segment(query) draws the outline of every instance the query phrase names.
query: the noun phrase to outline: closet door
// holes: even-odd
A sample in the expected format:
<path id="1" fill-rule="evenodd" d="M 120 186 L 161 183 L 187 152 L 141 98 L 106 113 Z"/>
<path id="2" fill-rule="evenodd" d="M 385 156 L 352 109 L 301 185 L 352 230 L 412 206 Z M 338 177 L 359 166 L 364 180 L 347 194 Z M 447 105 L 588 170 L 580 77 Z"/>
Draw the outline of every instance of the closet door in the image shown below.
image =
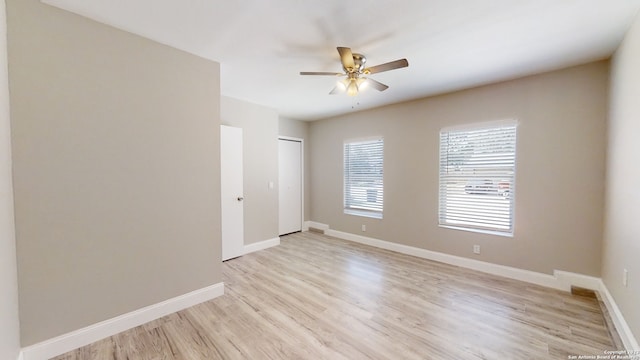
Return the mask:
<path id="1" fill-rule="evenodd" d="M 302 140 L 291 140 L 287 138 L 279 138 L 279 234 L 281 235 L 301 231 L 303 218 L 303 194 L 302 158 Z"/>

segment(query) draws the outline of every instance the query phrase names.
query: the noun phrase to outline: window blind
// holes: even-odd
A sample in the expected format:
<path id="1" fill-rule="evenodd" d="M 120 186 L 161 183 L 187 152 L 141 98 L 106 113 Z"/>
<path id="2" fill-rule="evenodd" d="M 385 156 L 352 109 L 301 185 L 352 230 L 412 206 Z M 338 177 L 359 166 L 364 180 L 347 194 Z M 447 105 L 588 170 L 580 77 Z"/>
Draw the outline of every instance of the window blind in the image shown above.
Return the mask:
<path id="1" fill-rule="evenodd" d="M 439 197 L 439 225 L 472 230 L 483 230 L 513 235 L 513 224 L 516 142 L 516 121 L 496 126 L 465 129 L 444 130 L 440 132 Z"/>
<path id="2" fill-rule="evenodd" d="M 352 142 L 346 142 L 344 145 L 344 207 L 345 213 L 359 215 L 381 218 L 383 209 L 383 138 L 373 140 Z"/>

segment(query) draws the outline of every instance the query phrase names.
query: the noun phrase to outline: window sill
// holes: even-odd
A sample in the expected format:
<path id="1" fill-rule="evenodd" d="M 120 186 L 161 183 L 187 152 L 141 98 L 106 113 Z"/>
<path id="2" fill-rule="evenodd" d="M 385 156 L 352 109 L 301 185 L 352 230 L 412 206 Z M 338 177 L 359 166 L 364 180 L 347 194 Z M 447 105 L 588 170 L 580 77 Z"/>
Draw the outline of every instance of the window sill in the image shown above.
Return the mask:
<path id="1" fill-rule="evenodd" d="M 365 217 L 378 219 L 382 219 L 384 217 L 383 216 L 382 212 L 370 211 L 366 210 L 348 209 L 344 209 L 344 213 L 348 215 L 351 215 Z"/>
<path id="2" fill-rule="evenodd" d="M 513 238 L 513 233 L 510 233 L 490 230 L 470 228 L 457 226 L 445 225 L 439 224 L 439 227 L 444 228 L 463 231 L 479 233 L 484 234 L 500 236 Z"/>

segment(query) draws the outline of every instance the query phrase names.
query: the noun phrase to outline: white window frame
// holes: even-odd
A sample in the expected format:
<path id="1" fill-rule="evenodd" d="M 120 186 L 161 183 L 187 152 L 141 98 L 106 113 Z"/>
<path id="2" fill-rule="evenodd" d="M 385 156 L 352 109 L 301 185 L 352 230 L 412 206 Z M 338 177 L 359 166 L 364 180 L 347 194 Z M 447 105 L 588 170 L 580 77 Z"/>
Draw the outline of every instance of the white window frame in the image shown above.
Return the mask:
<path id="1" fill-rule="evenodd" d="M 439 141 L 439 193 L 438 222 L 440 227 L 513 237 L 514 229 L 517 128 L 518 120 L 508 120 L 445 128 L 441 129 Z"/>
<path id="2" fill-rule="evenodd" d="M 343 143 L 343 205 L 345 214 L 381 219 L 383 218 L 383 206 L 384 188 L 383 184 L 384 154 L 384 141 L 383 137 L 347 140 Z M 379 164 L 368 168 L 364 169 L 355 162 L 363 160 L 372 161 Z M 372 150 L 377 152 L 370 157 L 366 155 L 358 157 L 355 153 L 357 150 L 362 151 Z M 376 201 L 371 201 L 372 197 Z M 366 173 L 372 170 L 374 170 L 370 173 Z"/>

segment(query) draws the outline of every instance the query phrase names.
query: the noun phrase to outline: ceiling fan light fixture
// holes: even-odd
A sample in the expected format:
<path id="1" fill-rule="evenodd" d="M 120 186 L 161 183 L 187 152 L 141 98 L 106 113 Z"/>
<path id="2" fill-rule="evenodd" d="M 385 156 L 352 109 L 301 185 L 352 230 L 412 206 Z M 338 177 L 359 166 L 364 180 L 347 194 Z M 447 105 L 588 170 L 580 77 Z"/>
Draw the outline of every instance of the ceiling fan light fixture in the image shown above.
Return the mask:
<path id="1" fill-rule="evenodd" d="M 368 84 L 369 84 L 366 78 L 359 78 L 358 77 L 357 82 L 358 91 L 362 91 L 368 88 Z"/>
<path id="2" fill-rule="evenodd" d="M 339 53 L 344 73 L 321 72 L 300 72 L 300 75 L 326 75 L 346 77 L 346 78 L 338 82 L 334 89 L 328 93 L 333 94 L 341 93 L 346 91 L 349 96 L 356 96 L 362 90 L 366 88 L 371 87 L 379 91 L 387 90 L 388 86 L 372 79 L 364 77 L 360 78 L 360 76 L 383 72 L 409 66 L 407 59 L 401 59 L 386 63 L 370 67 L 365 68 L 366 58 L 363 54 L 352 53 L 351 49 L 346 47 L 337 47 Z"/>
<path id="3" fill-rule="evenodd" d="M 350 96 L 355 96 L 357 95 L 359 90 L 358 87 L 357 82 L 354 78 L 349 81 L 349 85 L 347 87 L 347 94 Z"/>

